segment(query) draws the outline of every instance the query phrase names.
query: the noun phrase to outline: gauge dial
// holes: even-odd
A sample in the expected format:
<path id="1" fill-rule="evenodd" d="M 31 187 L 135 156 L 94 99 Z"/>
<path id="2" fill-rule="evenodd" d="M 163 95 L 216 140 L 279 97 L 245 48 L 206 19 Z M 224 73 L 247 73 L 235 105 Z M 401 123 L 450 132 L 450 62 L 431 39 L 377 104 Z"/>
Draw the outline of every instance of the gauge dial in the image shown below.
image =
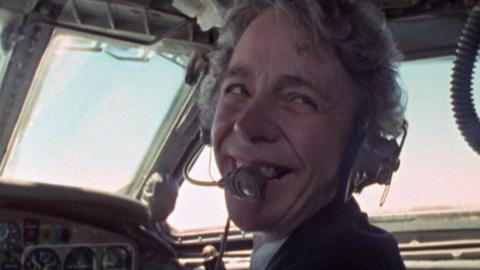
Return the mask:
<path id="1" fill-rule="evenodd" d="M 24 262 L 24 270 L 61 270 L 61 264 L 60 260 L 58 256 L 52 249 L 46 248 L 37 248 L 27 256 Z"/>
<path id="2" fill-rule="evenodd" d="M 1 221 L 0 224 L 0 250 L 7 250 L 21 246 L 20 245 L 20 229 L 16 223 L 9 221 Z"/>
<path id="3" fill-rule="evenodd" d="M 94 252 L 90 248 L 84 247 L 78 247 L 71 250 L 68 254 L 65 260 L 64 265 L 64 270 L 96 270 L 96 260 Z"/>
<path id="4" fill-rule="evenodd" d="M 132 261 L 130 253 L 125 247 L 119 246 L 115 246 L 113 247 L 109 247 L 104 254 L 102 258 L 102 270 L 131 270 L 132 265 Z"/>
<path id="5" fill-rule="evenodd" d="M 19 260 L 15 258 L 11 257 L 8 258 L 8 259 L 3 262 L 0 269 L 3 270 L 21 270 L 21 264 Z"/>

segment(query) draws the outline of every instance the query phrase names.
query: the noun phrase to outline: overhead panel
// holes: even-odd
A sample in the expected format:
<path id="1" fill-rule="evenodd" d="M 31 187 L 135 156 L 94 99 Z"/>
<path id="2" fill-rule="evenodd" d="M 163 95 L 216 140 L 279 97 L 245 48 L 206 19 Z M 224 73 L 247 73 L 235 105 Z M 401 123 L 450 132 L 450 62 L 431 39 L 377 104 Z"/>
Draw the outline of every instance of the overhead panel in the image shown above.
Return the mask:
<path id="1" fill-rule="evenodd" d="M 58 20 L 58 22 L 79 28 L 129 37 L 146 41 L 152 40 L 180 24 L 186 20 L 185 18 L 175 15 L 155 10 L 150 9 L 142 5 L 134 5 L 130 3 L 125 3 L 109 2 L 94 0 L 68 0 Z M 181 35 L 181 39 L 190 39 L 189 27 L 185 27 L 186 31 L 181 31 L 176 34 L 177 36 Z"/>

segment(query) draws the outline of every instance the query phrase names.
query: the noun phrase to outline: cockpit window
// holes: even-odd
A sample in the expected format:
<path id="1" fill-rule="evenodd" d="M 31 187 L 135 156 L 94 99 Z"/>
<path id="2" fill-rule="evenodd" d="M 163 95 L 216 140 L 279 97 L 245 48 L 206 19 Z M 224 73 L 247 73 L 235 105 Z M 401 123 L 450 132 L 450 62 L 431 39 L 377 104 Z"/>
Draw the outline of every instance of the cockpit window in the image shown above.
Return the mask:
<path id="1" fill-rule="evenodd" d="M 385 205 L 380 208 L 379 203 L 385 186 L 368 187 L 356 198 L 361 206 L 370 216 L 401 213 L 405 214 L 429 211 L 453 211 L 480 210 L 480 185 L 479 178 L 480 172 L 479 157 L 462 138 L 456 126 L 451 109 L 449 89 L 453 64 L 453 56 L 431 59 L 403 62 L 400 67 L 400 82 L 409 95 L 406 116 L 409 121 L 408 135 L 401 156 L 401 167 L 394 177 Z M 180 190 L 175 212 L 170 216 L 169 222 L 173 228 L 179 231 L 196 230 L 214 226 L 219 228 L 223 226 L 227 217 L 223 199 L 223 190 L 216 188 L 197 187 L 186 181 Z M 192 177 L 210 180 L 208 163 L 209 149 L 205 148 L 193 168 Z M 476 106 L 480 108 L 480 96 L 477 90 L 474 96 Z M 474 89 L 480 89 L 480 79 L 476 75 Z M 212 175 L 217 180 L 219 175 Z"/>
<path id="2" fill-rule="evenodd" d="M 363 208 L 372 214 L 380 214 L 398 212 L 480 210 L 480 186 L 479 177 L 480 173 L 479 156 L 467 145 L 456 126 L 452 110 L 450 95 L 451 75 L 454 57 L 439 58 L 406 62 L 402 63 L 400 70 L 401 83 L 408 92 L 408 102 L 406 117 L 409 121 L 409 129 L 407 139 L 401 155 L 401 165 L 399 170 L 394 176 L 386 204 L 383 208 L 379 207 L 378 203 L 384 187 L 366 188 L 359 198 Z M 480 78 L 476 75 L 474 81 L 474 96 L 476 107 L 480 107 L 480 98 L 478 90 L 480 85 Z"/>
<path id="3" fill-rule="evenodd" d="M 169 217 L 168 222 L 175 231 L 184 233 L 188 231 L 192 231 L 204 229 L 217 229 L 222 227 L 226 221 L 227 217 L 227 212 L 222 189 L 215 187 L 196 186 L 185 180 L 181 186 L 174 211 Z M 219 180 L 221 177 L 214 159 L 212 147 L 206 146 L 201 151 L 190 171 L 189 175 L 194 179 L 205 181 Z"/>
<path id="4" fill-rule="evenodd" d="M 172 61 L 172 55 L 159 49 L 140 48 L 62 33 L 56 35 L 50 43 L 38 69 L 8 152 L 2 166 L 1 177 L 16 180 L 26 180 L 73 186 L 115 193 L 125 191 L 134 178 L 154 139 L 156 140 L 165 127 L 162 123 L 174 114 L 172 108 L 178 99 L 185 73 L 180 61 Z"/>

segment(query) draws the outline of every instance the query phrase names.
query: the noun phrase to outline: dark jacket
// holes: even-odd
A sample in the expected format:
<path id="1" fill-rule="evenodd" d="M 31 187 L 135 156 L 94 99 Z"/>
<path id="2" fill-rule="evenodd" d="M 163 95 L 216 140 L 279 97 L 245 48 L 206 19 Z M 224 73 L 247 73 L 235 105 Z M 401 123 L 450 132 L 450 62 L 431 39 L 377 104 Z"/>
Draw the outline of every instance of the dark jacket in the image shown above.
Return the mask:
<path id="1" fill-rule="evenodd" d="M 345 270 L 401 270 L 406 269 L 400 257 L 396 240 L 387 232 L 369 224 L 367 216 L 361 212 L 356 202 L 352 199 L 348 204 L 333 204 L 326 207 L 321 210 L 311 218 L 306 221 L 293 232 L 270 261 L 266 269 L 271 270 Z"/>

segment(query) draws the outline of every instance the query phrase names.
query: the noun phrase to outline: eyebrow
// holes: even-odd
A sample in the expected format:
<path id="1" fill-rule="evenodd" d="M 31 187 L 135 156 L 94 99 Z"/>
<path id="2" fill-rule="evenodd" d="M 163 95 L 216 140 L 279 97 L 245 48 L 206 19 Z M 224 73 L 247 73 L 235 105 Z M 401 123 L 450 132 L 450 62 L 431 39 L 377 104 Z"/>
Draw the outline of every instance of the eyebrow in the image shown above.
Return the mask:
<path id="1" fill-rule="evenodd" d="M 243 65 L 235 65 L 227 69 L 229 70 L 227 70 L 225 77 L 225 78 L 232 77 L 246 78 L 251 77 L 252 73 L 254 73 L 250 69 Z"/>
<path id="2" fill-rule="evenodd" d="M 275 85 L 276 90 L 277 89 L 282 89 L 290 87 L 304 87 L 313 90 L 313 83 L 310 81 L 299 76 L 295 75 L 282 75 L 277 81 Z"/>
<path id="3" fill-rule="evenodd" d="M 280 76 L 280 78 L 275 82 L 274 89 L 283 89 L 291 87 L 304 87 L 310 90 L 313 90 L 313 83 L 310 81 L 300 76 L 296 75 L 289 74 L 285 74 Z M 245 79 L 253 76 L 253 71 L 246 66 L 241 64 L 233 66 L 229 68 L 223 78 L 224 80 L 228 78 L 235 77 L 242 79 Z"/>

